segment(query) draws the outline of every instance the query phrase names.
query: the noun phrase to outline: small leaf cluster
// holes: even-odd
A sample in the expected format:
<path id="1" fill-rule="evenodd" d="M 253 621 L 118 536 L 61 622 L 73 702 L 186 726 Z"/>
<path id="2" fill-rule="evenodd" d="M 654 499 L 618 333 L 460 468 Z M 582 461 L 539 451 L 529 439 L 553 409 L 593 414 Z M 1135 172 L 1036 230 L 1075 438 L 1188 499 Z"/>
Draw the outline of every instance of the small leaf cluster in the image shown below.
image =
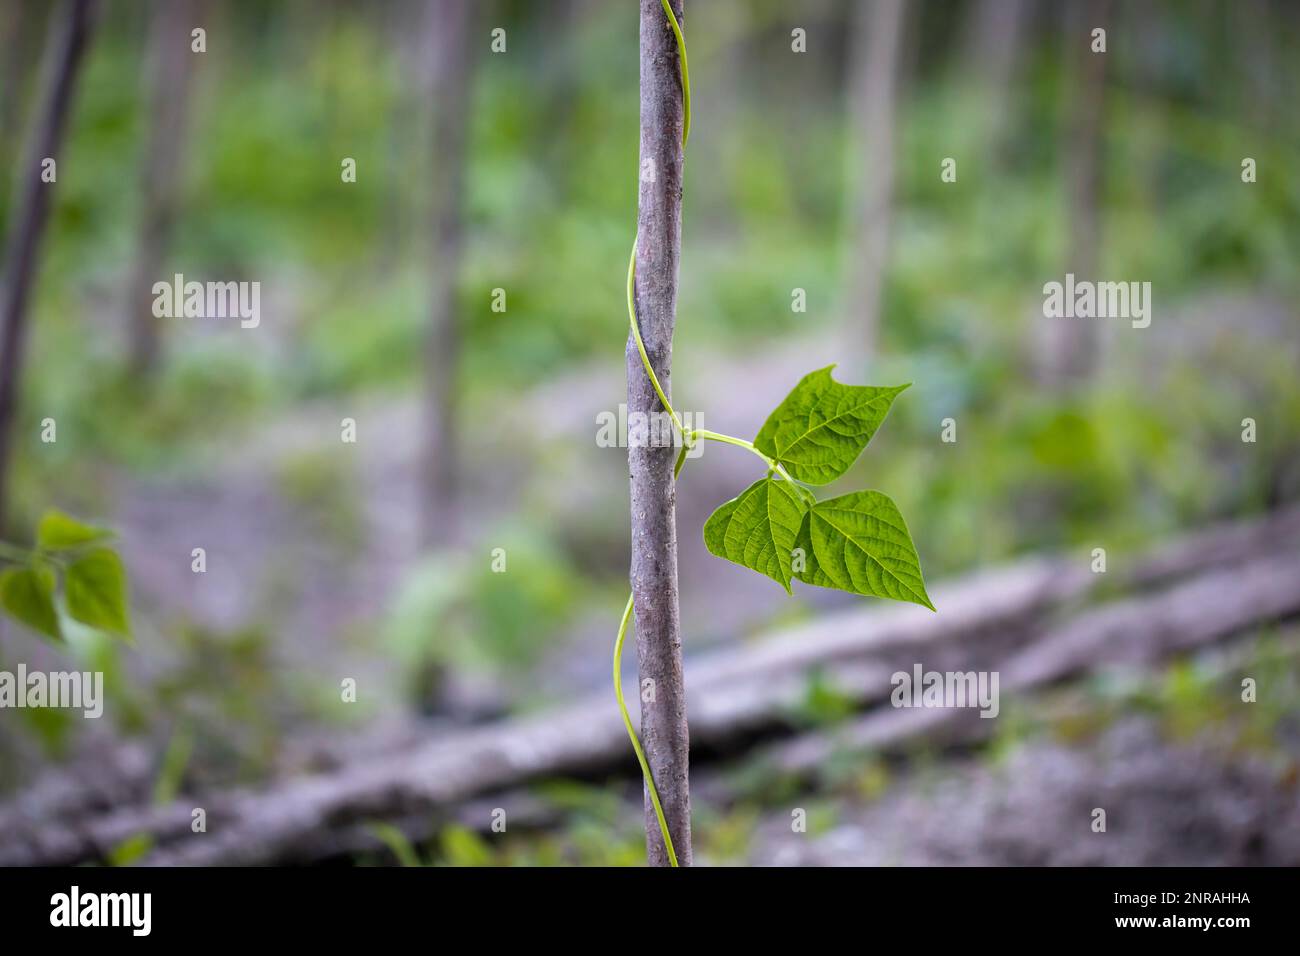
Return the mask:
<path id="1" fill-rule="evenodd" d="M 6 546 L 2 559 L 11 566 L 0 572 L 0 611 L 49 639 L 62 642 L 67 620 L 115 636 L 130 640 L 126 572 L 118 554 L 109 544 L 114 534 L 108 529 L 85 524 L 59 511 L 49 509 L 38 523 L 35 545 L 30 550 Z"/>
<path id="2" fill-rule="evenodd" d="M 770 463 L 769 473 L 712 513 L 703 530 L 709 552 L 771 577 L 792 594 L 791 581 L 919 604 L 934 610 L 925 588 L 918 556 L 905 522 L 893 500 L 876 490 L 859 491 L 820 501 L 804 485 L 824 485 L 843 475 L 852 466 L 885 418 L 895 398 L 908 387 L 849 386 L 834 381 L 831 365 L 806 375 L 766 420 L 752 444 Z"/>

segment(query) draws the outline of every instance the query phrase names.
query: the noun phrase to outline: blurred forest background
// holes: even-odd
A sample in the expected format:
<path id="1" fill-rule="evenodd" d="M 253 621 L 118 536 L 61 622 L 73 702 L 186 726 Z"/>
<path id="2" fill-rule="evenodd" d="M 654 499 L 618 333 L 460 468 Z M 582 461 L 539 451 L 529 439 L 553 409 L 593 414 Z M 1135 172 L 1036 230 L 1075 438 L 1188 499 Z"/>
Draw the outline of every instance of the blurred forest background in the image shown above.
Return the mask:
<path id="1" fill-rule="evenodd" d="M 0 667 L 104 669 L 110 698 L 100 721 L 57 710 L 0 711 L 0 862 L 262 862 L 636 864 L 644 860 L 639 778 L 609 689 L 609 653 L 628 584 L 627 452 L 596 445 L 597 417 L 624 402 L 625 268 L 637 217 L 638 45 L 636 3 L 591 0 L 386 2 L 209 0 L 103 3 L 77 75 L 53 185 L 27 175 L 65 5 L 0 0 L 0 214 L 10 286 L 23 197 L 48 188 L 51 206 L 26 310 L 26 348 L 4 366 L 16 382 L 4 537 L 23 543 L 47 506 L 115 527 L 131 579 L 135 646 L 84 634 L 56 647 L 6 622 Z M 1300 539 L 1300 82 L 1300 6 L 1280 2 L 687 0 L 694 119 L 687 160 L 674 402 L 701 426 L 749 437 L 804 372 L 837 361 L 842 382 L 914 383 L 843 486 L 884 489 L 907 515 L 939 614 L 802 587 L 791 600 L 772 582 L 706 554 L 699 530 L 710 512 L 755 477 L 747 454 L 711 445 L 678 486 L 683 631 L 694 743 L 696 860 L 703 863 L 1300 863 Z M 1003 706 L 996 721 L 890 709 L 890 672 L 926 668 L 1001 670 Z M 1043 285 L 1065 277 L 1152 283 L 1152 324 L 1043 318 Z M 151 318 L 152 284 L 178 272 L 190 280 L 261 282 L 261 322 Z M 1092 833 L 1092 807 L 1109 808 L 1109 833 Z M 208 810 L 208 833 L 191 834 L 191 807 Z M 808 811 L 808 833 L 791 833 L 792 808 Z M 1258 681 L 1258 702 L 1241 703 L 1243 677 Z"/>

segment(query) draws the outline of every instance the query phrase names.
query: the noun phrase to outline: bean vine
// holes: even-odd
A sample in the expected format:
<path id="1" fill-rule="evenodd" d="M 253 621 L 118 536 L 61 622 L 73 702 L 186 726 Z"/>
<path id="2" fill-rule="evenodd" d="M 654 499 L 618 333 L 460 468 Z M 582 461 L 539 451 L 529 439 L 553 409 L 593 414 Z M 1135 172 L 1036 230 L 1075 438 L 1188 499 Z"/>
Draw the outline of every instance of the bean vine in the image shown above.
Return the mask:
<path id="1" fill-rule="evenodd" d="M 820 501 L 807 485 L 823 485 L 843 475 L 859 456 L 899 395 L 908 385 L 885 387 L 843 385 L 832 378 L 833 365 L 807 374 L 771 414 L 753 442 L 704 429 L 686 429 L 659 382 L 644 345 L 636 314 L 635 279 L 637 244 L 634 240 L 628 268 L 627 299 L 630 328 L 646 373 L 682 444 L 672 473 L 675 482 L 696 441 L 713 441 L 743 448 L 758 457 L 766 467 L 766 475 L 713 513 L 704 526 L 704 541 L 709 552 L 773 578 L 791 594 L 791 581 L 914 603 L 936 610 L 925 591 L 919 560 L 905 522 L 892 500 L 878 491 L 860 491 Z M 633 610 L 633 594 L 629 593 L 614 645 L 612 681 L 621 716 L 639 763 L 671 866 L 679 865 L 654 778 L 626 705 L 621 680 L 622 651 Z M 660 0 L 677 45 L 683 94 L 683 150 L 687 144 L 691 122 L 691 97 L 686 47 L 681 28 L 668 0 Z"/>

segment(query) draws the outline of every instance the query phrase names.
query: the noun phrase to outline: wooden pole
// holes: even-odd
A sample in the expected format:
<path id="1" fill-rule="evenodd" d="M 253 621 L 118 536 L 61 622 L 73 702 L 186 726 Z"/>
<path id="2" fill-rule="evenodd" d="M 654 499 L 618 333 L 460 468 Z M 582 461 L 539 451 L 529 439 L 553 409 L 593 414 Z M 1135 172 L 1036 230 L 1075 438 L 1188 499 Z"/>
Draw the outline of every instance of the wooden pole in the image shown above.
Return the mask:
<path id="1" fill-rule="evenodd" d="M 676 451 L 671 447 L 634 446 L 629 440 L 632 548 L 630 579 L 633 592 L 641 705 L 640 734 L 680 865 L 691 864 L 688 732 L 682 660 L 678 590 L 674 466 Z M 640 160 L 635 299 L 638 320 L 646 351 L 665 394 L 671 397 L 671 359 L 680 253 L 683 158 L 684 99 L 676 41 L 660 0 L 640 0 Z M 629 414 L 659 415 L 665 412 L 644 369 L 634 340 L 630 334 L 626 350 Z M 645 806 L 648 857 L 652 866 L 670 865 L 648 791 Z M 683 0 L 674 0 L 674 12 L 681 23 Z"/>

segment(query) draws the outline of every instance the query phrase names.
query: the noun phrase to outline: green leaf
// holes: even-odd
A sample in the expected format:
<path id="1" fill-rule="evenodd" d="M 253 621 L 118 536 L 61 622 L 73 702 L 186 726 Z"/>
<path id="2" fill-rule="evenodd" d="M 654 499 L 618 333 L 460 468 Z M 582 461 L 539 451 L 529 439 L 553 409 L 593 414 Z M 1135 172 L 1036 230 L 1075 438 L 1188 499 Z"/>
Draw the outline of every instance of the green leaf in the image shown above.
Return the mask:
<path id="1" fill-rule="evenodd" d="M 895 397 L 909 386 L 885 387 L 842 385 L 831 378 L 832 365 L 806 375 L 771 414 L 755 438 L 754 444 L 760 451 L 784 466 L 795 479 L 814 485 L 825 484 L 844 474 L 861 453 L 887 414 Z"/>
<path id="2" fill-rule="evenodd" d="M 419 867 L 423 866 L 414 847 L 403 831 L 393 824 L 382 821 L 376 821 L 365 827 L 372 835 L 386 846 L 394 856 L 401 867 Z"/>
<path id="3" fill-rule="evenodd" d="M 65 596 L 69 615 L 79 622 L 106 632 L 122 636 L 129 636 L 126 595 L 126 575 L 121 561 L 113 551 L 101 547 L 90 550 L 69 565 L 65 575 Z"/>
<path id="4" fill-rule="evenodd" d="M 13 568 L 0 573 L 0 605 L 10 616 L 31 628 L 56 640 L 62 640 L 62 634 L 54 601 L 55 575 L 47 567 L 31 568 Z"/>
<path id="5" fill-rule="evenodd" d="M 116 867 L 122 867 L 129 866 L 146 856 L 155 845 L 155 838 L 149 833 L 137 833 L 125 839 L 110 849 L 107 855 L 109 865 Z"/>
<path id="6" fill-rule="evenodd" d="M 801 500 L 786 481 L 765 478 L 756 482 L 735 498 L 719 507 L 706 522 L 703 531 L 706 546 L 711 553 L 769 576 L 791 592 L 792 553 L 805 508 Z"/>
<path id="7" fill-rule="evenodd" d="M 904 520 L 892 500 L 877 491 L 861 491 L 819 502 L 811 508 L 800 529 L 795 547 L 802 549 L 803 569 L 795 572 L 800 581 L 812 585 L 914 603 L 935 610 L 926 592 L 918 557 Z"/>
<path id="8" fill-rule="evenodd" d="M 37 531 L 37 546 L 44 550 L 51 551 L 64 550 L 107 538 L 113 535 L 108 529 L 84 524 L 58 510 L 51 509 L 45 512 L 39 523 Z"/>
<path id="9" fill-rule="evenodd" d="M 447 865 L 465 867 L 482 867 L 491 866 L 493 862 L 492 848 L 488 844 L 478 833 L 458 824 L 452 824 L 445 828 L 441 836 L 442 849 Z"/>

